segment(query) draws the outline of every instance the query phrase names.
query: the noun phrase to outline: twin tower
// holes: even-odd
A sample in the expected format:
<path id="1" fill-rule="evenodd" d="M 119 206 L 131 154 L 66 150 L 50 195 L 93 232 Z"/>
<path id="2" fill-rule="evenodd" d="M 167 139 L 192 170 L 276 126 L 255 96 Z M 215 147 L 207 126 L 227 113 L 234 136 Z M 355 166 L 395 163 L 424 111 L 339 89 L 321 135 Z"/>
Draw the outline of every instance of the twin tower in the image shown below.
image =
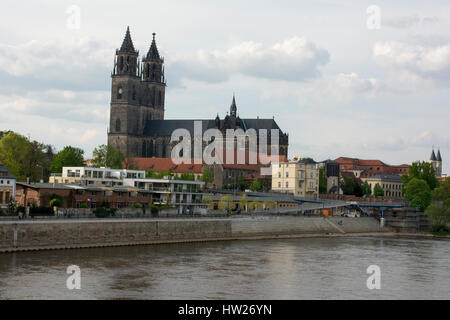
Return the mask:
<path id="1" fill-rule="evenodd" d="M 139 51 L 135 50 L 128 26 L 122 45 L 116 52 L 114 62 L 114 68 L 112 72 L 111 100 L 110 115 L 110 122 L 108 134 L 108 143 L 118 148 L 126 155 L 139 156 L 139 143 L 132 138 L 142 136 L 145 126 L 148 120 L 164 120 L 164 114 L 165 93 L 166 83 L 164 73 L 164 59 L 159 54 L 155 39 L 155 33 L 153 33 L 153 39 L 146 55 L 139 59 Z"/>

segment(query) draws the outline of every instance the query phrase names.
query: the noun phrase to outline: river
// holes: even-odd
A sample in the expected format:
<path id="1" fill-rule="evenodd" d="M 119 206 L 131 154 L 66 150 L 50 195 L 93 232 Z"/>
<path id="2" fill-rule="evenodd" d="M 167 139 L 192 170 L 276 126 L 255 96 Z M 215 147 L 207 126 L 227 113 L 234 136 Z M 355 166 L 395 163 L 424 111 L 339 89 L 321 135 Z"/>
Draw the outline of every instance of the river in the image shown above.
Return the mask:
<path id="1" fill-rule="evenodd" d="M 306 239 L 213 242 L 144 246 L 28 252 L 0 254 L 0 299 L 450 299 L 450 241 L 432 240 L 364 238 L 312 238 Z M 69 276 L 66 272 L 69 265 L 78 265 L 81 271 L 81 289 L 67 290 L 66 281 Z M 382 288 L 369 290 L 366 283 L 368 277 L 367 268 L 371 265 L 378 265 L 381 272 L 380 283 Z"/>

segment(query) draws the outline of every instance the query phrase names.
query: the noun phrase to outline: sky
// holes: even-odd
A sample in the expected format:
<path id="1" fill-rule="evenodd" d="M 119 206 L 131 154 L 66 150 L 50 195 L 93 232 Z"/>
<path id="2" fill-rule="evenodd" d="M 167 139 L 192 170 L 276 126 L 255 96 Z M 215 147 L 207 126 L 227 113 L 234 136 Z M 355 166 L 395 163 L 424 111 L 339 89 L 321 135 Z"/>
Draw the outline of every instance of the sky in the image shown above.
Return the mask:
<path id="1" fill-rule="evenodd" d="M 154 31 L 160 54 L 164 56 L 167 83 L 165 119 L 184 119 L 225 117 L 235 92 L 239 117 L 275 118 L 282 131 L 289 133 L 289 156 L 311 157 L 318 161 L 342 156 L 381 160 L 390 164 L 400 164 L 429 159 L 433 146 L 440 149 L 443 160 L 443 173 L 450 173 L 450 1 L 316 1 L 282 0 L 210 1 L 204 0 L 182 1 L 115 1 L 37 0 L 30 2 L 2 0 L 0 27 L 0 130 L 13 130 L 61 150 L 67 144 L 85 149 L 85 157 L 91 157 L 93 148 L 107 142 L 111 80 L 115 50 L 120 47 L 128 25 L 136 49 L 143 55 L 147 53 Z"/>

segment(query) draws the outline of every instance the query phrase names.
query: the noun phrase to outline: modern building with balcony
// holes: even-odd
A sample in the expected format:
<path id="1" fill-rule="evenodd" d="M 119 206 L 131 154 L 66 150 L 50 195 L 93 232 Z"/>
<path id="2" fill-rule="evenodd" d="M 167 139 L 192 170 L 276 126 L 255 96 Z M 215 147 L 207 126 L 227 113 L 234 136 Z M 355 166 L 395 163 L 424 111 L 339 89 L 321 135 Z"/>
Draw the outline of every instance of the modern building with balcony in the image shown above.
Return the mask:
<path id="1" fill-rule="evenodd" d="M 118 169 L 87 167 L 63 167 L 62 174 L 52 174 L 49 179 L 49 183 L 70 184 L 75 184 L 88 186 L 91 185 L 100 185 L 114 187 L 123 185 L 123 179 L 128 179 L 145 178 L 145 171 L 141 170 Z"/>

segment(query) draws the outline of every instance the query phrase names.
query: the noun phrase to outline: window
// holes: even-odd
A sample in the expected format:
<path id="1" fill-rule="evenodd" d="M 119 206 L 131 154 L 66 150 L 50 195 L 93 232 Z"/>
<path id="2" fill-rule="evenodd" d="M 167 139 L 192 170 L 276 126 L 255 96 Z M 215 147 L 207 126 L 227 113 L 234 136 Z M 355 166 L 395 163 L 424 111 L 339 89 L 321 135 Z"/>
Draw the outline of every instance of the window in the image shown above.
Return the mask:
<path id="1" fill-rule="evenodd" d="M 290 177 L 289 176 L 289 172 L 286 172 L 286 178 Z"/>
<path id="2" fill-rule="evenodd" d="M 278 172 L 278 178 L 281 178 L 281 172 Z"/>
<path id="3" fill-rule="evenodd" d="M 117 95 L 117 99 L 122 99 L 123 91 L 122 87 L 119 86 L 118 88 Z"/>
<path id="4" fill-rule="evenodd" d="M 289 186 L 289 182 L 287 180 L 286 182 L 286 188 L 290 187 Z"/>
<path id="5" fill-rule="evenodd" d="M 278 188 L 281 188 L 281 182 L 278 182 Z"/>
<path id="6" fill-rule="evenodd" d="M 116 120 L 116 124 L 115 126 L 116 132 L 120 132 L 121 130 L 121 123 L 120 119 L 118 119 Z"/>

